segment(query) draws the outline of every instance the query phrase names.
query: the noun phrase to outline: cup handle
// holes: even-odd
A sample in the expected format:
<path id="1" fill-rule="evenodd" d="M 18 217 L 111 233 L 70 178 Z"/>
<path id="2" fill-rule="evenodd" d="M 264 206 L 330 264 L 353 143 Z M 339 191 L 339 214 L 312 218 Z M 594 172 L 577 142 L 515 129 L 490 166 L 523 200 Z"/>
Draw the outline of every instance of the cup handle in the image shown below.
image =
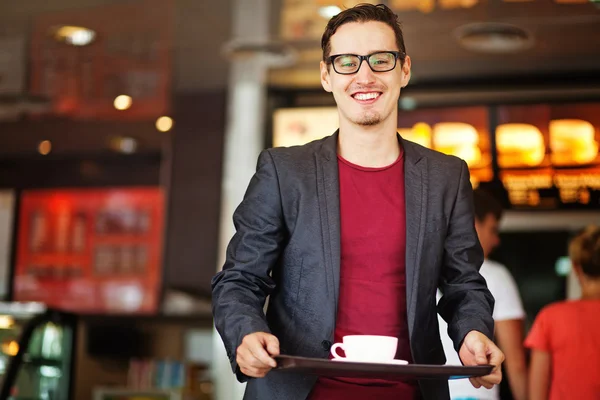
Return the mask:
<path id="1" fill-rule="evenodd" d="M 337 349 L 340 348 L 343 350 L 344 350 L 343 345 L 343 343 L 337 343 L 333 344 L 330 350 L 332 355 L 335 359 L 345 359 L 348 357 L 344 357 L 340 356 L 337 352 Z"/>

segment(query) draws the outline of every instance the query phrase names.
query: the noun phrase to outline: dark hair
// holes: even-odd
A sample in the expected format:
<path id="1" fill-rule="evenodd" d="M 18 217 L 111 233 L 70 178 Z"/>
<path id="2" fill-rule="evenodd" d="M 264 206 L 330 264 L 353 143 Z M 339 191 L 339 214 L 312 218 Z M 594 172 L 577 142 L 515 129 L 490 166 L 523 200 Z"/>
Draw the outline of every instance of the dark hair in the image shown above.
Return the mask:
<path id="1" fill-rule="evenodd" d="M 490 193 L 480 188 L 478 188 L 473 191 L 474 203 L 475 214 L 475 218 L 480 222 L 484 221 L 488 215 L 492 215 L 499 221 L 503 214 L 503 208 L 500 202 L 493 197 Z"/>
<path id="2" fill-rule="evenodd" d="M 573 264 L 580 266 L 584 274 L 593 278 L 600 278 L 600 227 L 594 226 L 589 226 L 573 239 L 569 246 L 569 255 Z"/>
<path id="3" fill-rule="evenodd" d="M 376 21 L 385 23 L 392 28 L 395 34 L 397 46 L 399 51 L 404 53 L 406 52 L 402 30 L 397 16 L 390 8 L 383 4 L 374 5 L 366 3 L 362 3 L 348 9 L 344 10 L 330 19 L 325 29 L 321 42 L 321 46 L 323 53 L 323 61 L 327 63 L 331 50 L 330 40 L 340 26 L 352 22 L 363 22 Z"/>

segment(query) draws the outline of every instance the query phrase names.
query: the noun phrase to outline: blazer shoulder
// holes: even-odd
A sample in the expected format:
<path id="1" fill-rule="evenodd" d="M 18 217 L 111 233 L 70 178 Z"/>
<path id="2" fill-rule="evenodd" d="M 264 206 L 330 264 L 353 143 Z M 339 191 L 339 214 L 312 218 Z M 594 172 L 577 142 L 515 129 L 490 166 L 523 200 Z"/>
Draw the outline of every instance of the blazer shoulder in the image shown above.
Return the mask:
<path id="1" fill-rule="evenodd" d="M 328 136 L 321 139 L 315 140 L 303 145 L 299 145 L 287 147 L 275 147 L 266 149 L 273 159 L 274 163 L 279 166 L 284 166 L 288 165 L 298 167 L 306 163 L 314 164 L 314 154 L 320 152 L 327 140 L 331 140 L 331 136 Z"/>

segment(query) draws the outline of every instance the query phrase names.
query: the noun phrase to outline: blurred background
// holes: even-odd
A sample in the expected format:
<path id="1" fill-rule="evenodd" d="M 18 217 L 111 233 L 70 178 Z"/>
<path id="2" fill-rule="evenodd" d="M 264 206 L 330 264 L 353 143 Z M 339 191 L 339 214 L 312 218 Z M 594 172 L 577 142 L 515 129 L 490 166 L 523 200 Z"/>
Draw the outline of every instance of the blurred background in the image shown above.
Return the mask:
<path id="1" fill-rule="evenodd" d="M 321 58 L 320 37 L 328 19 L 343 9 L 364 1 L 322 0 L 223 0 L 216 2 L 186 0 L 31 0 L 20 3 L 0 0 L 0 298 L 0 399 L 239 399 L 244 386 L 235 384 L 219 338 L 213 334 L 210 306 L 210 279 L 222 264 L 225 245 L 233 233 L 231 214 L 243 196 L 261 148 L 305 143 L 330 134 L 338 127 L 334 99 L 320 88 L 318 64 Z M 517 281 L 527 314 L 527 330 L 543 305 L 580 295 L 567 257 L 567 241 L 578 229 L 600 219 L 600 3 L 588 0 L 379 0 L 398 12 L 402 21 L 407 49 L 413 63 L 413 77 L 400 98 L 398 128 L 403 137 L 467 160 L 474 185 L 487 188 L 508 210 L 501 226 L 502 244 L 491 257 L 506 264 Z"/>

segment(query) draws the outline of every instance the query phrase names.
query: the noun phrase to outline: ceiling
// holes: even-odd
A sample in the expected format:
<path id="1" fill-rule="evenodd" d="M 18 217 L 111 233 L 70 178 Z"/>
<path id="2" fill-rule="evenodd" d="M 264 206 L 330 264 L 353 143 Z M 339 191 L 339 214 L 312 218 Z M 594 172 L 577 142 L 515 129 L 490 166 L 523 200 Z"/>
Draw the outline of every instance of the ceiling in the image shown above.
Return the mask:
<path id="1" fill-rule="evenodd" d="M 469 8 L 443 9 L 439 7 L 428 13 L 417 11 L 398 11 L 403 28 L 407 50 L 412 59 L 413 73 L 411 84 L 427 81 L 459 80 L 516 75 L 534 75 L 563 72 L 600 71 L 600 4 L 596 5 L 590 2 L 582 4 L 559 4 L 549 0 L 535 0 L 524 2 L 491 0 L 481 2 Z M 465 49 L 459 43 L 456 36 L 457 29 L 467 23 L 492 22 L 511 24 L 525 30 L 533 40 L 533 46 L 520 52 L 501 54 L 479 53 Z M 318 39 L 297 42 L 296 47 L 301 49 L 300 62 L 294 68 L 272 72 L 272 80 L 275 84 L 308 87 L 318 86 L 318 72 L 316 66 L 321 56 Z"/>
<path id="2" fill-rule="evenodd" d="M 410 84 L 432 81 L 469 79 L 513 75 L 538 75 L 546 73 L 567 72 L 572 75 L 584 71 L 600 71 L 600 7 L 590 2 L 581 4 L 559 4 L 549 0 L 533 0 L 525 2 L 487 0 L 476 4 L 469 8 L 443 9 L 438 7 L 427 13 L 416 11 L 400 11 L 408 53 L 413 60 L 413 78 Z M 174 67 L 174 88 L 176 92 L 222 89 L 227 86 L 228 74 L 227 62 L 221 54 L 222 47 L 232 36 L 231 16 L 233 0 L 208 1 L 188 0 L 173 0 L 176 5 L 176 21 L 173 47 Z M 513 24 L 529 32 L 534 39 L 533 47 L 518 53 L 504 54 L 481 54 L 462 48 L 455 36 L 456 28 L 472 22 L 501 22 Z M 33 13 L 88 7 L 110 3 L 121 3 L 125 0 L 58 0 L 50 2 L 42 0 L 30 0 L 19 3 L 0 0 L 0 35 L 27 32 Z M 292 68 L 271 70 L 270 78 L 272 86 L 318 88 L 318 62 L 320 58 L 319 37 L 314 36 L 288 42 L 298 51 L 298 59 Z M 272 0 L 273 35 L 275 40 L 283 30 L 278 21 L 285 4 L 299 2 L 291 0 Z M 313 22 L 319 32 L 327 21 L 315 14 Z M 311 0 L 317 4 L 326 4 L 328 0 Z M 398 0 L 387 0 L 389 4 Z"/>
<path id="3" fill-rule="evenodd" d="M 221 48 L 229 39 L 231 34 L 231 0 L 208 1 L 202 0 L 163 0 L 175 2 L 175 21 L 173 47 L 173 69 L 174 91 L 179 92 L 219 89 L 226 88 L 228 75 L 227 61 L 220 56 Z M 41 13 L 51 13 L 69 10 L 89 8 L 92 13 L 95 7 L 113 4 L 144 3 L 139 0 L 30 0 L 18 3 L 10 1 L 0 0 L 0 36 L 29 35 L 34 16 Z M 114 21 L 119 24 L 127 24 L 131 21 Z"/>

